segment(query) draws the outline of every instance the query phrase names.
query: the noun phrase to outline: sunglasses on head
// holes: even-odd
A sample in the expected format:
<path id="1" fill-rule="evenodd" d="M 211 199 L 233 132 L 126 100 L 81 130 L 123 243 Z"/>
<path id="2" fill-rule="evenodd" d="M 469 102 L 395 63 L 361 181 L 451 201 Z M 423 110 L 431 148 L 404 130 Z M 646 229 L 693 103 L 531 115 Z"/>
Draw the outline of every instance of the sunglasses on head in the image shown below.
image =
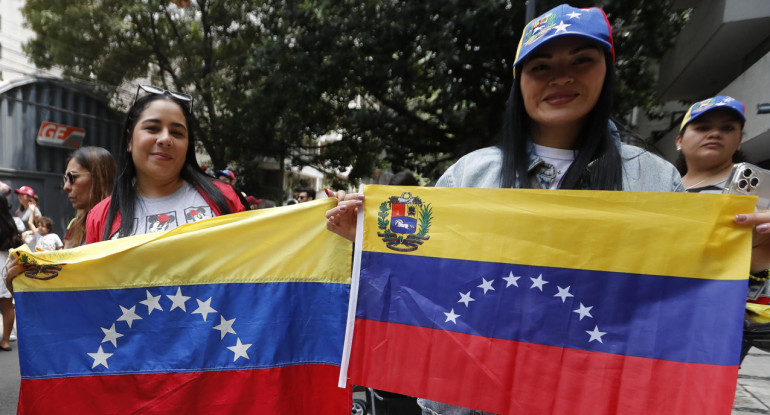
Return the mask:
<path id="1" fill-rule="evenodd" d="M 65 185 L 68 183 L 72 185 L 75 181 L 78 175 L 91 174 L 88 172 L 76 172 L 68 171 L 70 172 L 66 172 L 63 176 L 63 185 Z"/>
<path id="2" fill-rule="evenodd" d="M 193 98 L 191 95 L 178 92 L 171 91 L 161 88 L 149 85 L 138 85 L 137 91 L 135 96 L 134 103 L 135 104 L 138 98 L 140 90 L 144 91 L 148 93 L 159 95 L 168 95 L 181 101 L 189 103 L 189 113 L 192 113 L 193 107 Z"/>

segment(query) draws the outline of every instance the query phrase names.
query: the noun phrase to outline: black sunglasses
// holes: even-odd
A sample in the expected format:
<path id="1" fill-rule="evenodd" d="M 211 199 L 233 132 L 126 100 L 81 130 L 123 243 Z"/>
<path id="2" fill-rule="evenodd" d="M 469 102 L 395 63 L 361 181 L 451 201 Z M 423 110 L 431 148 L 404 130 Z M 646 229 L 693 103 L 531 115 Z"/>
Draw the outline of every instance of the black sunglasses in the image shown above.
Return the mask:
<path id="1" fill-rule="evenodd" d="M 78 175 L 90 174 L 90 172 L 76 172 L 68 171 L 70 172 L 66 172 L 63 176 L 63 185 L 70 184 L 74 184 L 75 181 Z"/>
<path id="2" fill-rule="evenodd" d="M 191 95 L 178 92 L 171 91 L 161 88 L 149 85 L 142 85 L 138 85 L 138 86 L 134 101 L 134 105 L 136 103 L 140 90 L 150 93 L 160 95 L 168 95 L 184 102 L 189 102 L 189 113 L 193 114 L 192 113 L 193 107 L 193 98 Z"/>

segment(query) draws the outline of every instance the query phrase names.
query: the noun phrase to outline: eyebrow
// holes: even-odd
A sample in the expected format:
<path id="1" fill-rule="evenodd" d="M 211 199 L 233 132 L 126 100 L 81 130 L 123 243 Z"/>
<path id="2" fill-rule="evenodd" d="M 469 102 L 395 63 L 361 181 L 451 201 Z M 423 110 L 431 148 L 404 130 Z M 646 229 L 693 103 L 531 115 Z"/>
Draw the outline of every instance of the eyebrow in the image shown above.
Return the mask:
<path id="1" fill-rule="evenodd" d="M 594 49 L 601 50 L 598 46 L 591 44 L 586 44 L 573 49 L 569 52 L 569 55 L 574 55 L 588 49 Z M 529 60 L 532 60 L 540 58 L 544 58 L 548 59 L 553 57 L 553 54 L 544 52 L 534 52 L 529 58 Z"/>

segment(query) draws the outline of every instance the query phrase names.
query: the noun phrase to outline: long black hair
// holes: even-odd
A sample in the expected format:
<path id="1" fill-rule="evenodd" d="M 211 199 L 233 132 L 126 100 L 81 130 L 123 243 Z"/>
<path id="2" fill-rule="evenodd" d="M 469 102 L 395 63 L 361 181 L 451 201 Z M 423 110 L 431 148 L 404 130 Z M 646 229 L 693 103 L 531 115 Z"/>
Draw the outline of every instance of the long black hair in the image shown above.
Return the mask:
<path id="1" fill-rule="evenodd" d="M 566 172 L 559 187 L 563 189 L 622 190 L 622 160 L 616 143 L 609 130 L 609 124 L 614 86 L 615 71 L 611 56 L 605 52 L 606 73 L 601 93 L 596 104 L 587 116 L 587 121 L 578 138 L 578 152 L 574 161 Z M 525 109 L 520 85 L 522 65 L 518 65 L 515 69 L 514 80 L 506 107 L 503 129 L 499 146 L 503 155 L 503 160 L 500 184 L 502 188 L 510 188 L 516 186 L 518 176 L 518 187 L 525 188 L 532 188 L 528 175 L 529 157 L 527 146 L 531 138 L 531 120 Z"/>
<path id="2" fill-rule="evenodd" d="M 167 94 L 151 94 L 138 99 L 129 110 L 124 125 L 120 147 L 117 159 L 118 171 L 113 190 L 105 228 L 102 239 L 109 239 L 115 216 L 119 211 L 121 215 L 121 225 L 118 232 L 120 237 L 131 235 L 133 231 L 133 220 L 137 195 L 135 187 L 136 169 L 131 154 L 128 150 L 128 146 L 133 134 L 134 129 L 144 110 L 154 101 L 164 99 L 176 103 L 181 109 L 184 115 L 188 131 L 188 144 L 184 164 L 180 173 L 181 178 L 192 185 L 214 203 L 222 214 L 232 213 L 223 194 L 213 183 L 214 179 L 204 174 L 199 166 L 195 157 L 195 141 L 193 131 L 193 118 L 186 103 Z"/>
<path id="3" fill-rule="evenodd" d="M 12 248 L 16 248 L 22 244 L 22 240 L 15 223 L 7 199 L 0 195 L 0 250 L 6 251 Z"/>

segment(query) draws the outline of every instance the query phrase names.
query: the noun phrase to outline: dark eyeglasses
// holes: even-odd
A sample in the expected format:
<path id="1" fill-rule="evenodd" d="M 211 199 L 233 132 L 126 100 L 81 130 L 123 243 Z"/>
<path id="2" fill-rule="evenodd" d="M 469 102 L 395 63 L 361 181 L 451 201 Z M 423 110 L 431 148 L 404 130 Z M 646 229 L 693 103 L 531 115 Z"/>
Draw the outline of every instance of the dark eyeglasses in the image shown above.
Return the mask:
<path id="1" fill-rule="evenodd" d="M 75 181 L 78 175 L 91 174 L 88 172 L 75 172 L 69 171 L 64 174 L 62 178 L 63 178 L 63 185 L 70 184 L 74 184 Z"/>
<path id="2" fill-rule="evenodd" d="M 193 98 L 191 95 L 178 92 L 171 91 L 161 88 L 149 85 L 138 85 L 137 91 L 135 96 L 134 103 L 135 104 L 138 98 L 140 90 L 153 94 L 162 95 L 168 95 L 172 97 L 185 102 L 189 102 L 189 113 L 192 113 L 193 107 Z"/>

